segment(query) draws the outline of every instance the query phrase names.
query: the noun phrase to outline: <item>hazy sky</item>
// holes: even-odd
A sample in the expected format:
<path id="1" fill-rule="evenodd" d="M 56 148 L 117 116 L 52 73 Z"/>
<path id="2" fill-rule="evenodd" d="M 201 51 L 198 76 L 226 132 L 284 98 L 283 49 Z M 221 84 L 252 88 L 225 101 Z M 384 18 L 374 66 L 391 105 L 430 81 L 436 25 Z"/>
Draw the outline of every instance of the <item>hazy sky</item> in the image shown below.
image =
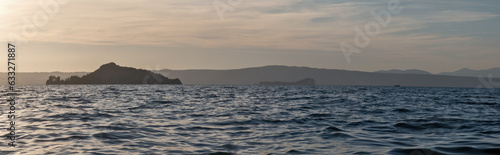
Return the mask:
<path id="1" fill-rule="evenodd" d="M 272 65 L 307 66 L 312 67 L 369 71 L 388 69 L 422 69 L 435 73 L 445 71 L 452 71 L 466 67 L 474 69 L 486 69 L 500 66 L 500 0 L 401 0 L 399 12 L 391 13 L 391 20 L 383 28 L 371 14 L 372 9 L 375 13 L 388 9 L 388 0 L 245 0 L 228 7 L 221 20 L 213 4 L 214 0 L 35 0 L 0 0 L 0 39 L 3 45 L 14 37 L 23 41 L 18 47 L 18 71 L 24 72 L 61 71 L 93 71 L 102 64 L 113 61 L 120 65 L 151 69 L 226 69 Z M 358 53 L 350 55 L 351 63 L 348 62 L 339 45 L 343 42 L 355 46 L 356 26 L 363 31 L 371 23 L 379 24 L 380 34 L 369 36 L 370 42 Z M 218 4 L 229 4 L 227 0 L 217 0 Z M 5 56 L 0 62 L 6 64 Z"/>

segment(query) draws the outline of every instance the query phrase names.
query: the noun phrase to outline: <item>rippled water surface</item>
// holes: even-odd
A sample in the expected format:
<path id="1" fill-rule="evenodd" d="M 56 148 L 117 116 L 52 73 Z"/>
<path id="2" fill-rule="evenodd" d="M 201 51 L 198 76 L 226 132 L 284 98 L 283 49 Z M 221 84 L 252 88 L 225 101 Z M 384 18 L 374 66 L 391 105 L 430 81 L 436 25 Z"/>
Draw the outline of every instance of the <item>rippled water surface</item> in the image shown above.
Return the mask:
<path id="1" fill-rule="evenodd" d="M 213 86 L 191 85 L 179 86 L 145 85 L 85 85 L 83 86 L 27 86 L 19 88 L 17 118 L 18 147 L 14 149 L 5 146 L 7 139 L 3 138 L 0 154 L 196 154 L 405 154 L 422 155 L 455 154 L 498 154 L 500 150 L 500 89 L 429 88 L 385 87 L 283 86 Z M 1 120 L 3 128 L 7 128 L 6 106 L 3 102 Z M 6 91 L 2 91 L 3 101 L 7 98 Z M 0 135 L 5 135 L 9 132 L 2 129 Z"/>

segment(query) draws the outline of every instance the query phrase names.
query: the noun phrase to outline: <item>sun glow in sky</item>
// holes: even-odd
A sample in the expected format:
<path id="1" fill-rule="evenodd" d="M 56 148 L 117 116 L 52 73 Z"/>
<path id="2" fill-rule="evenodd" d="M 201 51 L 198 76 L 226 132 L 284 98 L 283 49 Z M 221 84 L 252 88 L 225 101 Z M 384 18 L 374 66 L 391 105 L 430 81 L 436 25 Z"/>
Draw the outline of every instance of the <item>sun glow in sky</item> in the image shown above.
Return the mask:
<path id="1" fill-rule="evenodd" d="M 67 71 L 92 71 L 102 64 L 112 62 L 126 66 L 155 69 L 155 66 L 172 69 L 223 69 L 275 65 L 306 66 L 312 67 L 369 71 L 388 69 L 421 69 L 433 72 L 452 71 L 466 67 L 474 69 L 486 69 L 500 66 L 500 30 L 500 0 L 480 0 L 476 1 L 460 0 L 449 1 L 439 0 L 400 0 L 401 12 L 393 15 L 386 27 L 381 27 L 379 34 L 370 38 L 370 43 L 359 52 L 351 55 L 349 64 L 339 45 L 343 42 L 354 45 L 356 35 L 355 28 L 364 29 L 367 24 L 376 20 L 370 11 L 387 10 L 389 0 L 278 0 L 272 1 L 250 0 L 241 0 L 241 4 L 231 6 L 226 0 L 216 0 L 228 7 L 221 20 L 211 0 L 105 0 L 0 0 L 0 40 L 5 44 L 16 35 L 22 37 L 18 55 L 20 72 Z"/>

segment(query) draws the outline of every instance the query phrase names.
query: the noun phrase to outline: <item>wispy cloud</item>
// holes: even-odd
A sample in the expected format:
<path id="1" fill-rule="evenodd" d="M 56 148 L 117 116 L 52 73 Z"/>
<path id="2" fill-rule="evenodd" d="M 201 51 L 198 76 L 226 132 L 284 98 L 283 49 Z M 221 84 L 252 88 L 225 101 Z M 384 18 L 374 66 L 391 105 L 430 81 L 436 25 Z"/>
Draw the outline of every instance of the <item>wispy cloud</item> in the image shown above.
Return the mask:
<path id="1" fill-rule="evenodd" d="M 500 15 L 486 12 L 479 12 L 465 11 L 450 10 L 446 11 L 442 11 L 435 14 L 429 17 L 424 18 L 422 18 L 428 22 L 466 22 L 477 21 L 499 17 L 499 16 Z"/>
<path id="2" fill-rule="evenodd" d="M 222 48 L 250 48 L 283 49 L 322 51 L 333 51 L 338 49 L 337 44 L 344 40 L 352 40 L 354 26 L 362 26 L 372 18 L 368 12 L 372 9 L 376 10 L 386 6 L 386 2 L 363 1 L 359 2 L 342 0 L 334 1 L 279 0 L 275 1 L 245 1 L 235 10 L 227 13 L 224 22 L 220 21 L 210 1 L 188 0 L 183 1 L 139 0 L 122 1 L 116 0 L 101 1 L 93 0 L 79 1 L 75 0 L 60 8 L 60 12 L 55 16 L 47 26 L 43 27 L 32 41 L 96 45 L 143 45 L 166 46 L 184 46 Z M 422 15 L 406 14 L 393 18 L 393 23 L 381 33 L 380 40 L 391 42 L 397 41 L 402 38 L 422 38 L 422 36 L 399 36 L 391 33 L 408 31 L 416 29 L 425 29 L 427 23 L 444 22 L 463 22 L 484 20 L 499 17 L 496 13 L 480 11 L 472 11 L 450 10 L 446 11 L 432 10 L 435 14 L 422 13 Z M 22 17 L 31 18 L 34 12 L 41 9 L 36 5 L 28 4 L 24 1 L 19 2 L 9 1 L 15 4 L 17 8 L 25 11 L 17 10 L 1 17 L 10 21 L 19 21 L 2 26 L 0 30 L 4 35 L 12 31 L 19 31 Z M 445 38 L 448 36 L 435 36 Z M 454 40 L 458 42 L 466 40 Z"/>

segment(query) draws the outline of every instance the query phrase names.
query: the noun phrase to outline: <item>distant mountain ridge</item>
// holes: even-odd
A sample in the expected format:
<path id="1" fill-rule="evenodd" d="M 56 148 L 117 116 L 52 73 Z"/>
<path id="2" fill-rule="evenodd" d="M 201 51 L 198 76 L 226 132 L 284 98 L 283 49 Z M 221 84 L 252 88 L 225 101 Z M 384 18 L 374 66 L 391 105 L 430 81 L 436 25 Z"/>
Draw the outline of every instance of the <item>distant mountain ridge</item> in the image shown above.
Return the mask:
<path id="1" fill-rule="evenodd" d="M 300 85 L 304 86 L 307 85 L 311 85 L 309 86 L 315 85 L 315 80 L 310 78 L 305 78 L 307 79 L 298 80 L 300 81 L 291 82 L 275 81 L 264 81 L 259 83 L 259 85 Z"/>
<path id="2" fill-rule="evenodd" d="M 257 84 L 262 81 L 295 81 L 307 78 L 315 79 L 317 85 L 347 85 L 370 86 L 392 86 L 396 85 L 407 86 L 432 87 L 467 87 L 471 88 L 482 87 L 499 87 L 497 83 L 484 83 L 485 80 L 480 80 L 476 77 L 462 77 L 441 75 L 425 74 L 401 74 L 369 72 L 354 71 L 331 69 L 322 69 L 306 67 L 274 66 L 259 67 L 227 70 L 171 70 L 165 69 L 157 72 L 170 77 L 181 78 L 187 84 L 209 84 L 222 85 L 226 84 L 245 85 L 252 85 Z M 487 80 L 488 81 L 499 82 L 500 79 Z"/>
<path id="3" fill-rule="evenodd" d="M 384 70 L 376 71 L 376 73 L 387 73 L 404 74 L 428 74 L 428 75 L 432 74 L 432 73 L 422 70 L 415 69 L 403 70 L 395 69 L 391 69 L 393 70 Z"/>
<path id="4" fill-rule="evenodd" d="M 194 70 L 171 70 L 167 69 L 154 71 L 168 77 L 182 79 L 182 84 L 201 84 L 224 85 L 253 85 L 258 84 L 263 81 L 296 81 L 307 78 L 311 78 L 315 80 L 315 85 L 347 85 L 370 86 L 392 86 L 396 85 L 407 86 L 432 87 L 465 87 L 478 88 L 476 87 L 487 88 L 500 87 L 500 78 L 490 78 L 486 76 L 482 78 L 474 77 L 466 77 L 442 75 L 430 74 L 408 74 L 404 73 L 398 74 L 391 73 L 369 72 L 354 71 L 333 69 L 324 69 L 305 67 L 281 66 L 265 66 L 249 68 L 224 70 L 206 70 L 202 69 Z M 47 79 L 50 75 L 61 76 L 61 78 L 67 78 L 73 75 L 83 76 L 88 73 L 83 72 L 67 73 L 60 72 L 40 73 L 22 73 L 16 73 L 17 84 L 22 85 L 44 85 Z M 0 74 L 0 79 L 7 79 L 7 74 Z"/>
<path id="5" fill-rule="evenodd" d="M 461 69 L 453 72 L 442 72 L 438 74 L 440 75 L 444 75 L 457 76 L 476 77 L 482 76 L 483 77 L 487 77 L 491 76 L 494 78 L 500 78 L 500 67 L 495 67 L 497 68 L 493 68 L 484 70 L 474 70 L 466 68 Z"/>

